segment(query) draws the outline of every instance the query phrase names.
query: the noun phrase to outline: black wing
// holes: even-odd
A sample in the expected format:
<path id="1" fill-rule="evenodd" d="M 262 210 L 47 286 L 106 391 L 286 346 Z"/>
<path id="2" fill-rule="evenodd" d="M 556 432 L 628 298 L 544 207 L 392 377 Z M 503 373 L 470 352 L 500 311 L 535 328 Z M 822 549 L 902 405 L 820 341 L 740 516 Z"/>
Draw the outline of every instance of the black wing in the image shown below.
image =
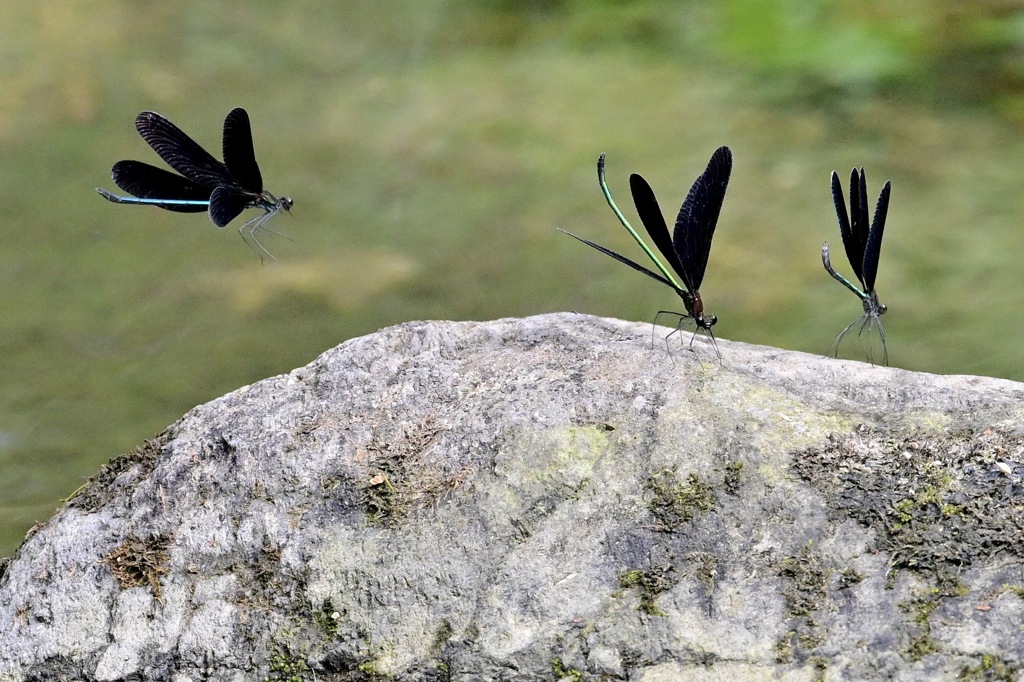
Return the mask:
<path id="1" fill-rule="evenodd" d="M 835 209 L 838 219 L 840 232 L 848 258 L 859 281 L 862 277 L 861 268 L 863 251 L 856 251 L 842 186 L 838 174 L 833 170 L 831 177 L 831 187 Z M 855 182 L 851 178 L 851 183 Z"/>
<path id="2" fill-rule="evenodd" d="M 253 197 L 248 193 L 231 186 L 218 186 L 213 191 L 210 197 L 209 210 L 210 219 L 218 227 L 223 227 L 228 224 L 243 211 L 252 205 Z"/>
<path id="3" fill-rule="evenodd" d="M 216 159 L 175 125 L 157 112 L 146 111 L 139 114 L 136 119 L 136 127 L 140 134 L 161 158 L 172 168 L 193 182 L 211 188 L 221 185 L 231 185 L 236 183 L 226 166 Z"/>
<path id="4" fill-rule="evenodd" d="M 697 294 L 705 273 L 713 236 L 724 200 L 732 168 L 732 153 L 729 147 L 723 145 L 714 152 L 704 172 L 695 180 L 678 214 L 673 235 L 673 242 L 681 267 L 680 274 L 691 293 Z"/>
<path id="5" fill-rule="evenodd" d="M 223 150 L 224 162 L 229 172 L 241 187 L 257 195 L 263 191 L 263 183 L 260 170 L 255 158 L 249 117 L 243 108 L 234 108 L 225 118 L 223 134 Z"/>
<path id="6" fill-rule="evenodd" d="M 634 203 L 638 214 L 645 228 L 658 249 L 671 267 L 689 287 L 689 279 L 683 270 L 672 244 L 671 236 L 669 232 L 661 210 L 653 190 L 644 178 L 638 174 L 631 174 L 629 180 Z"/>
<path id="7" fill-rule="evenodd" d="M 869 230 L 866 185 L 866 179 L 863 169 L 853 168 L 851 172 L 849 196 L 850 206 L 850 220 L 845 229 L 841 222 L 840 227 L 846 253 L 852 268 L 860 283 L 864 286 L 864 277 L 863 268 L 864 254 Z"/>
<path id="8" fill-rule="evenodd" d="M 211 193 L 210 189 L 169 171 L 139 161 L 125 160 L 116 163 L 112 169 L 112 178 L 116 185 L 126 192 L 136 197 L 147 199 L 166 199 L 208 201 Z M 197 205 L 161 205 L 161 208 L 177 212 L 203 212 L 207 210 L 207 206 Z"/>
<path id="9" fill-rule="evenodd" d="M 674 284 L 660 274 L 656 273 L 641 265 L 609 249 L 589 240 L 568 232 L 559 228 L 555 228 L 573 238 L 603 253 L 656 280 L 665 284 L 678 292 L 679 291 Z"/>
<path id="10" fill-rule="evenodd" d="M 876 277 L 881 245 L 889 202 L 891 187 L 891 182 L 887 181 L 881 191 L 876 207 L 871 229 L 868 235 L 863 260 L 863 282 L 866 292 L 873 291 Z"/>

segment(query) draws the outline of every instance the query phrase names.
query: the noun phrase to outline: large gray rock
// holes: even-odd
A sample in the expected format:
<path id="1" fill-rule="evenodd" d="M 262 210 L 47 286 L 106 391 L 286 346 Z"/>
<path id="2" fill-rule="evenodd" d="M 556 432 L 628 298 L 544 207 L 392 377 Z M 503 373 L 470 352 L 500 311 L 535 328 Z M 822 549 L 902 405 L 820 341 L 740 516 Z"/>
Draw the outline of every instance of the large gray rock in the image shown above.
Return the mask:
<path id="1" fill-rule="evenodd" d="M 24 543 L 0 579 L 0 680 L 378 680 L 708 680 L 1013 679 L 1024 671 L 1024 464 L 1024 385 L 966 376 L 942 377 L 722 341 L 720 362 L 704 342 L 651 345 L 651 326 L 560 314 L 482 323 L 409 323 L 344 343 L 302 369 L 248 386 L 195 409 L 139 450 L 109 463 L 84 490 Z"/>

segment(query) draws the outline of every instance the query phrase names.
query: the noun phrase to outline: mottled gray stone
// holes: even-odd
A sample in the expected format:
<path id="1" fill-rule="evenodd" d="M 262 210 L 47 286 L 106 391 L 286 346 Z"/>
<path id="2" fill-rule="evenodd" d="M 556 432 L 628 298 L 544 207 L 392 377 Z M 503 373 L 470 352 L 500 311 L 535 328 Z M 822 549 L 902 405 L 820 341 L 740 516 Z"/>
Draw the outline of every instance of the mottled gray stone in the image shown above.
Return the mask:
<path id="1" fill-rule="evenodd" d="M 1024 669 L 1024 385 L 988 378 L 928 375 L 719 340 L 721 362 L 703 341 L 652 345 L 649 326 L 566 313 L 484 323 L 412 322 L 344 343 L 302 369 L 248 386 L 194 409 L 145 446 L 105 466 L 92 483 L 24 543 L 0 578 L 0 680 L 178 680 L 306 679 L 333 680 L 712 680 L 1015 679 Z"/>

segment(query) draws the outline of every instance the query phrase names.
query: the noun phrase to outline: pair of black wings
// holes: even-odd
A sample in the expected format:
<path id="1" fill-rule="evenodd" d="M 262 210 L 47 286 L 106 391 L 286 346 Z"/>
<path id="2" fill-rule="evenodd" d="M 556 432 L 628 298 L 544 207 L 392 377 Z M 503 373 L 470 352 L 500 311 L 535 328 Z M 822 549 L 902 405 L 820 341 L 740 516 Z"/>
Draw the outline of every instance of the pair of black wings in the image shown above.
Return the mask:
<path id="1" fill-rule="evenodd" d="M 609 203 L 622 223 L 644 249 L 661 272 L 657 273 L 616 252 L 587 239 L 568 233 L 572 237 L 632 268 L 670 287 L 682 296 L 690 314 L 694 314 L 693 305 L 699 297 L 699 288 L 705 273 L 713 235 L 722 206 L 732 167 L 732 153 L 728 147 L 724 146 L 716 150 L 704 172 L 694 182 L 678 213 L 674 232 L 670 235 L 655 194 L 645 179 L 636 173 L 630 176 L 631 191 L 637 211 L 648 233 L 664 257 L 683 282 L 683 287 L 679 286 L 621 214 L 611 198 L 604 181 L 604 153 L 598 159 L 598 177 Z"/>
<path id="2" fill-rule="evenodd" d="M 693 295 L 697 295 L 704 277 L 714 233 L 724 200 L 732 169 L 732 153 L 729 147 L 723 145 L 714 152 L 705 170 L 693 183 L 679 211 L 671 237 L 653 189 L 640 174 L 630 174 L 630 186 L 635 206 L 642 223 L 660 252 L 680 278 L 686 289 Z M 662 277 L 644 268 L 647 274 L 675 288 L 673 284 Z"/>
<path id="3" fill-rule="evenodd" d="M 863 169 L 854 168 L 851 173 L 850 186 L 850 213 L 847 213 L 842 186 L 838 175 L 834 170 L 831 177 L 832 192 L 841 234 L 848 259 L 866 294 L 874 291 L 882 240 L 891 190 L 891 182 L 887 181 L 883 187 L 879 196 L 870 229 L 868 223 L 868 202 L 865 173 Z"/>
<path id="4" fill-rule="evenodd" d="M 225 117 L 223 133 L 223 163 L 216 159 L 168 119 L 156 112 L 146 111 L 139 114 L 135 121 L 137 130 L 163 161 L 181 175 L 139 161 L 123 160 L 113 165 L 112 178 L 121 189 L 139 198 L 154 200 L 163 199 L 193 201 L 198 203 L 188 204 L 159 204 L 164 209 L 180 212 L 201 212 L 209 210 L 211 220 L 219 227 L 225 226 L 246 208 L 262 204 L 263 182 L 259 167 L 255 159 L 250 122 L 247 112 L 241 108 L 235 108 Z M 208 206 L 198 202 L 209 202 Z"/>

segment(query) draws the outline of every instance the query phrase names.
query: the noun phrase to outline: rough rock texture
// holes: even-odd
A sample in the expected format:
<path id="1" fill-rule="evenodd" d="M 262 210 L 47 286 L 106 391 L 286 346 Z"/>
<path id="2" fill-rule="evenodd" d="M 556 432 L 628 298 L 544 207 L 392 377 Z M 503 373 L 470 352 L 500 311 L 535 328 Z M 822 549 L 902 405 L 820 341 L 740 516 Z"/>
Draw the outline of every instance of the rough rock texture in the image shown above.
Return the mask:
<path id="1" fill-rule="evenodd" d="M 195 409 L 143 447 L 108 464 L 83 491 L 26 541 L 0 576 L 0 680 L 613 680 L 1014 679 L 1024 671 L 1024 385 L 986 378 L 935 376 L 721 341 L 721 361 L 698 339 L 698 360 L 678 335 L 651 348 L 651 326 L 560 314 L 482 323 L 409 323 L 344 343 L 302 369 L 248 386 Z"/>

